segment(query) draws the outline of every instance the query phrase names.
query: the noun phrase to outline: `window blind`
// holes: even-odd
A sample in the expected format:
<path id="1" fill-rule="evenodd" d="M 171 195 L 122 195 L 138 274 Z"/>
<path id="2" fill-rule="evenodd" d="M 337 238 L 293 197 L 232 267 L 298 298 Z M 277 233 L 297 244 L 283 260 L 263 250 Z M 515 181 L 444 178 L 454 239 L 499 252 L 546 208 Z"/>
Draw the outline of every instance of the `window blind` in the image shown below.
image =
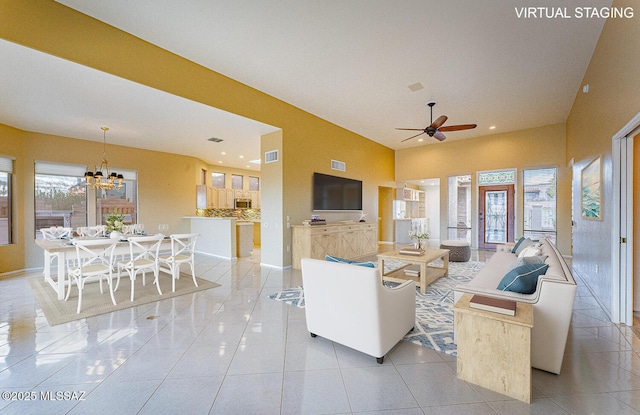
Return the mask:
<path id="1" fill-rule="evenodd" d="M 86 171 L 86 166 L 80 165 L 67 164 L 51 162 L 35 161 L 35 173 L 38 174 L 53 175 L 62 176 L 79 177 L 83 177 Z"/>
<path id="2" fill-rule="evenodd" d="M 0 156 L 0 171 L 8 173 L 13 173 L 12 169 L 13 167 L 13 162 L 14 158 L 12 158 L 4 156 Z"/>

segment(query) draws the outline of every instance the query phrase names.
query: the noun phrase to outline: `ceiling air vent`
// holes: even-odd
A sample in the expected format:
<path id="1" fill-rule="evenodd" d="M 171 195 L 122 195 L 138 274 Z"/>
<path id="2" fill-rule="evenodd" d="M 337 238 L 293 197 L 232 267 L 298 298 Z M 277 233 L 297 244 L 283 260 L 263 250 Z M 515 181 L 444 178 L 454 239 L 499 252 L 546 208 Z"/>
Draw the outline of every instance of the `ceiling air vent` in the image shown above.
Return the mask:
<path id="1" fill-rule="evenodd" d="M 213 137 L 209 138 L 208 137 L 208 141 L 214 142 L 218 143 L 223 141 L 224 140 L 219 138 Z"/>
<path id="2" fill-rule="evenodd" d="M 268 163 L 277 162 L 279 158 L 278 150 L 273 150 L 271 151 L 265 152 L 265 163 Z"/>
<path id="3" fill-rule="evenodd" d="M 346 163 L 341 161 L 333 160 L 331 160 L 331 168 L 334 170 L 336 170 L 344 172 L 346 171 Z"/>

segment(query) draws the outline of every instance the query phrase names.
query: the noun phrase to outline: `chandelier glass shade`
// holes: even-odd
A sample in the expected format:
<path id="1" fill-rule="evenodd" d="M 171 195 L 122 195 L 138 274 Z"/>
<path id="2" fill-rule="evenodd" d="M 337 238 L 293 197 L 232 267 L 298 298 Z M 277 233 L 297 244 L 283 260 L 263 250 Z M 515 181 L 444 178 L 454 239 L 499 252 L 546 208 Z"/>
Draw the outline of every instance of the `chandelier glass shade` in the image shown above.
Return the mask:
<path id="1" fill-rule="evenodd" d="M 115 172 L 111 172 L 109 168 L 106 156 L 106 132 L 110 129 L 106 127 L 100 127 L 103 131 L 103 152 L 102 161 L 99 169 L 96 168 L 96 172 L 86 171 L 85 176 L 86 184 L 87 188 L 92 188 L 102 190 L 120 190 L 123 185 L 123 175 Z"/>

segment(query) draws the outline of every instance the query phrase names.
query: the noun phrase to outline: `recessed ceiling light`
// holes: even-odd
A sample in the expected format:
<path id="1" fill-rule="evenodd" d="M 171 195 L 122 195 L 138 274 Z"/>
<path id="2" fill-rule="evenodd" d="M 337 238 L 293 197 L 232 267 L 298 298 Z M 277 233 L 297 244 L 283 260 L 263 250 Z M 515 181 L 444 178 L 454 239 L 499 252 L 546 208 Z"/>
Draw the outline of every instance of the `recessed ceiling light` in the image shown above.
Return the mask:
<path id="1" fill-rule="evenodd" d="M 221 154 L 222 155 L 226 155 L 226 152 L 222 151 Z"/>
<path id="2" fill-rule="evenodd" d="M 245 157 L 242 155 L 240 155 L 239 158 L 242 159 Z"/>
<path id="3" fill-rule="evenodd" d="M 421 142 L 425 141 L 424 140 L 423 138 L 420 138 L 416 141 Z"/>
<path id="4" fill-rule="evenodd" d="M 491 130 L 496 129 L 496 126 L 494 125 L 492 126 L 490 126 L 489 129 Z"/>
<path id="5" fill-rule="evenodd" d="M 217 163 L 221 164 L 224 162 L 220 161 Z"/>
<path id="6" fill-rule="evenodd" d="M 253 160 L 249 161 L 249 163 L 258 164 L 262 163 L 261 162 L 261 160 L 259 159 L 255 159 L 257 160 Z"/>

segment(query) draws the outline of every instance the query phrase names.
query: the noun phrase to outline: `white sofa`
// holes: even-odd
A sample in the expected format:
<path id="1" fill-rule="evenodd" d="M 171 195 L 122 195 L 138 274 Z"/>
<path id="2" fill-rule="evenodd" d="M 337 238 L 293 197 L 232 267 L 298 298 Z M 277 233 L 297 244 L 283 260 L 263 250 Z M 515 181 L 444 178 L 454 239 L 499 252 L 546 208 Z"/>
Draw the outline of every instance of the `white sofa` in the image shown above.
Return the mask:
<path id="1" fill-rule="evenodd" d="M 320 336 L 377 358 L 378 363 L 382 363 L 385 355 L 415 326 L 415 282 L 407 281 L 394 288 L 383 287 L 380 271 L 375 268 L 339 263 L 307 258 L 303 258 L 301 262 L 307 327 L 312 337 Z"/>
<path id="2" fill-rule="evenodd" d="M 497 290 L 499 283 L 517 258 L 515 254 L 511 252 L 512 245 L 499 246 L 496 252 L 479 272 L 472 281 L 456 286 L 454 293 L 454 301 L 458 301 L 464 293 L 478 294 L 490 297 L 509 299 L 533 304 L 533 310 L 534 314 L 531 345 L 531 359 L 533 367 L 556 374 L 560 373 L 577 287 L 576 283 L 567 265 L 555 245 L 544 238 L 541 242 L 541 255 L 547 255 L 545 262 L 549 266 L 545 274 L 538 278 L 535 292 L 531 294 L 522 294 L 514 292 Z"/>

